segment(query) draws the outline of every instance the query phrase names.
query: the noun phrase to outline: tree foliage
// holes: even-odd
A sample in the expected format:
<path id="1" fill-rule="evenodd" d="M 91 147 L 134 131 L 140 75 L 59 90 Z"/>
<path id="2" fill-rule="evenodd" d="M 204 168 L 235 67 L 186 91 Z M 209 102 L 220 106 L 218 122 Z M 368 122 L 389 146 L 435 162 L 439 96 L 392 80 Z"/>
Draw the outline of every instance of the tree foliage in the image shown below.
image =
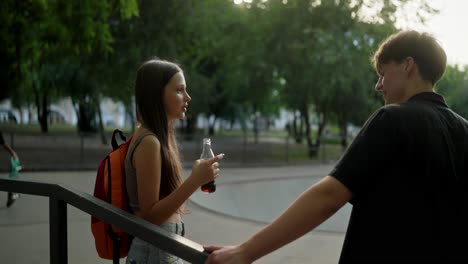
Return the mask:
<path id="1" fill-rule="evenodd" d="M 348 124 L 361 125 L 367 117 L 382 101 L 373 90 L 376 75 L 370 64 L 370 57 L 381 40 L 396 31 L 397 17 L 407 16 L 406 20 L 423 21 L 436 12 L 426 0 L 338 0 L 334 1 L 302 0 L 254 0 L 250 3 L 234 4 L 232 0 L 111 0 L 99 1 L 5 0 L 0 3 L 0 33 L 2 62 L 0 71 L 2 84 L 1 97 L 10 96 L 17 107 L 34 105 L 43 131 L 47 131 L 48 106 L 55 100 L 69 96 L 75 104 L 79 131 L 102 131 L 103 122 L 99 107 L 102 97 L 110 97 L 126 106 L 128 116 L 133 117 L 133 87 L 136 70 L 143 61 L 155 57 L 179 62 L 183 68 L 192 99 L 184 131 L 193 132 L 197 116 L 211 117 L 211 132 L 214 132 L 214 122 L 220 119 L 243 123 L 252 122 L 257 133 L 256 121 L 259 116 L 269 117 L 278 113 L 281 107 L 299 113 L 296 120 L 302 124 L 295 129 L 297 141 L 306 139 L 312 156 L 320 145 L 322 133 L 329 122 L 339 126 L 345 146 Z M 466 68 L 449 67 L 445 76 L 438 86 L 454 109 L 466 116 Z M 310 129 L 315 125 L 319 128 L 316 134 Z M 417 10 L 411 14 L 403 10 Z"/>
<path id="2" fill-rule="evenodd" d="M 449 65 L 447 68 L 442 79 L 436 84 L 436 90 L 445 96 L 448 105 L 456 112 L 465 118 L 468 118 L 468 66 Z"/>

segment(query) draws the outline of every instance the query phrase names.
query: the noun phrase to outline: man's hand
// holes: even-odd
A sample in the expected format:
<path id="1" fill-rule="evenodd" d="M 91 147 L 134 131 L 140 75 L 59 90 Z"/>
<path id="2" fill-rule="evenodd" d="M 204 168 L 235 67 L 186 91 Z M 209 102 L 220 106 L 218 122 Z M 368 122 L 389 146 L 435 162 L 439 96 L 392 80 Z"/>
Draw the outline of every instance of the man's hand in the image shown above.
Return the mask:
<path id="1" fill-rule="evenodd" d="M 205 252 L 212 252 L 207 259 L 206 264 L 249 264 L 253 262 L 246 256 L 244 251 L 241 246 L 228 246 L 224 247 L 216 246 L 209 246 L 205 248 Z"/>

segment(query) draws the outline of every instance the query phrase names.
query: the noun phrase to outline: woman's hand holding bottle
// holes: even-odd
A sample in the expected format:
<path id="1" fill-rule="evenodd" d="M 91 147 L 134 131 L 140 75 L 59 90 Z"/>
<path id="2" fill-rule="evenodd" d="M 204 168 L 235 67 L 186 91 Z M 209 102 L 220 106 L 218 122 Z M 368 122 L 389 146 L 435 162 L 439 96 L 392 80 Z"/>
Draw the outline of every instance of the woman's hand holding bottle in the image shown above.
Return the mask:
<path id="1" fill-rule="evenodd" d="M 224 158 L 224 154 L 220 154 L 212 158 L 204 160 L 202 159 L 196 160 L 192 168 L 192 172 L 189 179 L 193 179 L 198 186 L 202 186 L 202 185 L 212 181 L 219 176 L 219 165 L 218 161 Z"/>

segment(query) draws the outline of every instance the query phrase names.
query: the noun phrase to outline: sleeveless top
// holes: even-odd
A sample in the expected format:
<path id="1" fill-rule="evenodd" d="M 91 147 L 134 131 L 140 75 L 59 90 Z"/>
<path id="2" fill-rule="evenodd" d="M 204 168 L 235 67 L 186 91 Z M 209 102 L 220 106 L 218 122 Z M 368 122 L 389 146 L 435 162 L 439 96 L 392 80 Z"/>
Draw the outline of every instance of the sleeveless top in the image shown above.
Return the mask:
<path id="1" fill-rule="evenodd" d="M 149 131 L 145 131 L 132 140 L 127 155 L 125 159 L 126 187 L 128 197 L 128 201 L 130 206 L 132 210 L 139 209 L 139 205 L 137 187 L 136 170 L 132 163 L 134 151 L 144 137 L 150 135 L 156 136 L 155 134 Z"/>

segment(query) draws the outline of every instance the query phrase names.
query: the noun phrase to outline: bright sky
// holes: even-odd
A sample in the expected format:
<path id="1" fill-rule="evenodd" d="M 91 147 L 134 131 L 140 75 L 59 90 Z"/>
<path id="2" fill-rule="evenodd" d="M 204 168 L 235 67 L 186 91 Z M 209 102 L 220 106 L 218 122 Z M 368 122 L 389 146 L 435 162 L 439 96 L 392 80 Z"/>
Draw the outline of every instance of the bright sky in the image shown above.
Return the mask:
<path id="1" fill-rule="evenodd" d="M 431 0 L 430 3 L 436 8 L 440 10 L 440 13 L 436 15 L 432 15 L 430 20 L 427 21 L 426 26 L 416 25 L 411 28 L 432 33 L 440 42 L 447 54 L 449 64 L 461 64 L 468 65 L 468 29 L 466 28 L 468 25 L 468 0 Z"/>

